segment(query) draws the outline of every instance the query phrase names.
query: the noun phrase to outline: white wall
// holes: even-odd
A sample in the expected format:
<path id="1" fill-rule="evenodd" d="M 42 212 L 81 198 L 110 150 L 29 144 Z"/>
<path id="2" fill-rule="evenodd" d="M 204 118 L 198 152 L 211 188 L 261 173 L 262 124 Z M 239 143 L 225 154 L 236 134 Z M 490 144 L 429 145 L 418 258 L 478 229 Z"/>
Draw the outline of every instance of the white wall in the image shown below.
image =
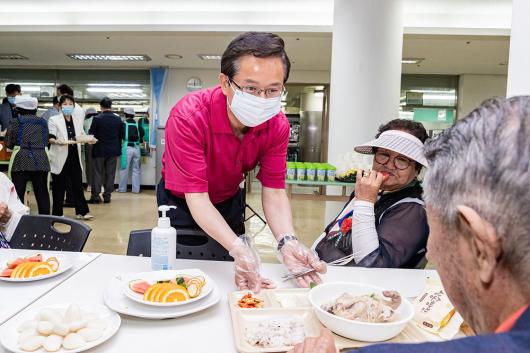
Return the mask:
<path id="1" fill-rule="evenodd" d="M 511 30 L 508 73 L 508 83 L 507 96 L 526 95 L 530 95 L 530 70 L 528 70 L 528 64 L 530 60 L 530 42 L 527 40 L 530 33 L 530 26 L 528 20 L 528 14 L 530 10 L 530 1 L 526 0 L 513 0 L 513 13 Z"/>
<path id="2" fill-rule="evenodd" d="M 486 99 L 498 96 L 506 96 L 507 79 L 507 75 L 485 75 L 463 74 L 459 78 L 458 118 L 463 118 L 464 117 Z"/>

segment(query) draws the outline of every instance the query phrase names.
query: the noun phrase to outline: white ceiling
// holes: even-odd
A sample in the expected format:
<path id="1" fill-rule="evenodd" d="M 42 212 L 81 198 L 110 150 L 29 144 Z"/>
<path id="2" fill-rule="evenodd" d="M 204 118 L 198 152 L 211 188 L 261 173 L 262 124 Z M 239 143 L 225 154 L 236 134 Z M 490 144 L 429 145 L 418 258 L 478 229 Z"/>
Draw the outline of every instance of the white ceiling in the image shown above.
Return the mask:
<path id="1" fill-rule="evenodd" d="M 50 1 L 34 0 L 0 1 L 2 12 L 0 24 L 0 53 L 16 53 L 26 56 L 31 60 L 17 61 L 0 61 L 0 67 L 86 68 L 90 67 L 109 68 L 145 68 L 157 66 L 167 66 L 175 68 L 219 68 L 219 62 L 201 61 L 196 54 L 221 54 L 228 43 L 239 32 L 250 30 L 265 30 L 280 33 L 286 42 L 288 53 L 293 63 L 293 70 L 310 70 L 329 71 L 331 59 L 331 34 L 333 27 L 333 0 L 128 0 L 96 0 L 86 1 L 58 0 Z M 508 67 L 499 65 L 508 61 L 512 0 L 404 0 L 404 34 L 403 57 L 421 57 L 426 59 L 419 66 L 403 65 L 404 73 L 443 74 L 505 74 Z M 97 63 L 77 62 L 65 56 L 69 53 L 132 54 L 147 54 L 153 61 L 134 63 Z M 178 54 L 184 57 L 180 60 L 165 59 L 164 54 Z"/>
<path id="2" fill-rule="evenodd" d="M 56 0 L 52 1 L 34 0 L 0 0 L 3 17 L 0 23 L 0 31 L 171 31 L 230 31 L 265 30 L 280 32 L 331 32 L 333 25 L 333 10 L 334 0 L 146 0 Z M 510 29 L 512 5 L 512 0 L 403 0 L 405 33 L 508 35 Z M 378 6 L 385 6 L 384 2 L 396 0 L 378 0 Z"/>
<path id="3" fill-rule="evenodd" d="M 85 68 L 89 67 L 108 68 L 144 68 L 160 66 L 168 66 L 174 68 L 219 68 L 219 61 L 204 61 L 198 58 L 197 54 L 221 54 L 229 42 L 237 33 L 230 32 L 91 32 L 5 33 L 0 33 L 1 53 L 17 53 L 27 57 L 31 60 L 0 61 L 0 67 Z M 458 36 L 436 35 L 409 35 L 404 36 L 403 57 L 420 57 L 426 59 L 419 65 L 403 65 L 404 73 L 434 74 L 460 74 L 464 73 L 483 74 L 507 74 L 507 67 L 498 64 L 508 62 L 509 36 Z M 293 70 L 316 70 L 329 71 L 331 60 L 331 33 L 309 33 L 280 33 L 286 42 L 287 51 L 293 63 Z M 91 63 L 75 61 L 67 57 L 67 53 L 132 54 L 147 54 L 153 61 L 131 63 L 123 62 L 107 63 Z M 171 60 L 164 57 L 165 54 L 178 54 L 184 57 L 180 60 Z"/>

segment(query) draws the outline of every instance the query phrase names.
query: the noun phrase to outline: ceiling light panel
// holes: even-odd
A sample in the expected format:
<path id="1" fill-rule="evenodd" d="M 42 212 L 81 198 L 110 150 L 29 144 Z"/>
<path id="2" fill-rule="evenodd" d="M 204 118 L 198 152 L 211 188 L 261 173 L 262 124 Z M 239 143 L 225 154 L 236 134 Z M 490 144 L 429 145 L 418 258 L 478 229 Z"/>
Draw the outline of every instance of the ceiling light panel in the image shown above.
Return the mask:
<path id="1" fill-rule="evenodd" d="M 85 61 L 128 61 L 136 62 L 145 61 L 150 61 L 151 59 L 149 56 L 141 54 L 128 54 L 124 55 L 120 54 L 67 54 L 67 56 L 74 60 Z"/>
<path id="2" fill-rule="evenodd" d="M 1 54 L 0 52 L 0 60 L 28 60 L 28 58 L 19 54 Z"/>
<path id="3" fill-rule="evenodd" d="M 425 60 L 425 58 L 403 58 L 402 60 L 402 64 L 418 64 Z"/>
<path id="4" fill-rule="evenodd" d="M 222 58 L 222 56 L 221 55 L 213 54 L 198 54 L 199 58 L 203 60 L 221 60 Z"/>

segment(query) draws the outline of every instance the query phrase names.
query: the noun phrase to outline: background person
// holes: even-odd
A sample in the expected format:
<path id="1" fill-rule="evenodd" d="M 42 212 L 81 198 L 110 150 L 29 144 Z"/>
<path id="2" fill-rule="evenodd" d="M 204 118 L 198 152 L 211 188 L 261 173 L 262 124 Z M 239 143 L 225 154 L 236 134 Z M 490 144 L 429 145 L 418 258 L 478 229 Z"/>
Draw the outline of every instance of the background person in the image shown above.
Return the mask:
<path id="1" fill-rule="evenodd" d="M 140 144 L 144 138 L 144 130 L 140 127 L 139 122 L 135 121 L 134 116 L 134 109 L 130 107 L 126 107 L 124 110 L 125 120 L 123 124 L 122 135 L 122 149 L 120 161 L 120 179 L 118 191 L 123 193 L 127 191 L 129 171 L 130 169 L 132 172 L 132 193 L 140 193 L 141 169 L 141 161 Z"/>
<path id="2" fill-rule="evenodd" d="M 83 144 L 83 149 L 85 160 L 85 175 L 87 183 L 87 191 L 91 191 L 92 179 L 92 158 L 93 144 Z M 97 114 L 96 108 L 87 108 L 86 111 L 85 117 L 83 125 L 83 129 L 87 135 L 89 133 L 90 127 L 92 123 L 93 119 Z"/>
<path id="3" fill-rule="evenodd" d="M 65 189 L 66 187 L 66 197 L 65 201 L 63 205 L 65 207 L 74 207 L 74 200 L 71 182 L 70 179 L 67 179 Z M 60 84 L 56 90 L 57 95 L 56 97 L 59 102 L 62 95 L 68 95 L 75 98 L 74 91 L 69 85 L 65 84 Z M 85 114 L 83 108 L 79 104 L 75 103 L 74 105 L 74 109 L 72 113 L 72 117 L 77 121 L 83 121 Z"/>
<path id="4" fill-rule="evenodd" d="M 37 204 L 39 214 L 50 214 L 50 202 L 48 190 L 48 177 L 50 170 L 50 166 L 46 149 L 48 144 L 48 126 L 46 120 L 36 116 L 38 101 L 36 98 L 24 95 L 20 95 L 15 97 L 15 110 L 17 114 L 16 118 L 11 119 L 6 136 L 6 147 L 13 150 L 10 163 L 10 169 L 11 177 L 17 191 L 19 199 L 24 203 L 27 183 L 31 181 Z"/>
<path id="5" fill-rule="evenodd" d="M 93 118 L 89 133 L 97 139 L 97 143 L 93 146 L 92 153 L 92 180 L 91 197 L 88 203 L 101 203 L 100 194 L 104 186 L 103 197 L 104 203 L 111 203 L 111 195 L 114 190 L 114 183 L 116 172 L 117 159 L 121 156 L 121 139 L 123 128 L 123 124 L 119 116 L 112 112 L 112 99 L 105 97 L 100 101 L 101 113 Z"/>
<path id="6" fill-rule="evenodd" d="M 52 102 L 53 106 L 42 114 L 41 117 L 47 121 L 48 121 L 51 116 L 58 115 L 60 112 L 60 107 L 59 100 L 58 96 L 54 96 L 52 99 Z"/>
<path id="7" fill-rule="evenodd" d="M 89 220 L 93 218 L 89 213 L 89 209 L 84 194 L 82 180 L 81 146 L 76 143 L 67 143 L 75 141 L 77 135 L 84 135 L 83 126 L 83 120 L 76 119 L 73 115 L 75 101 L 73 97 L 68 95 L 64 95 L 60 97 L 61 110 L 61 114 L 51 117 L 48 124 L 49 128 L 50 158 L 52 179 L 53 210 L 52 214 L 58 216 L 63 216 L 63 205 L 65 194 L 65 184 L 70 181 L 72 188 L 72 195 L 77 219 Z"/>
<path id="8" fill-rule="evenodd" d="M 8 84 L 5 88 L 6 97 L 2 100 L 2 104 L 0 106 L 0 132 L 5 131 L 7 128 L 11 119 L 13 119 L 16 115 L 14 109 L 15 101 L 15 97 L 21 94 L 21 89 L 20 85 L 16 84 Z"/>

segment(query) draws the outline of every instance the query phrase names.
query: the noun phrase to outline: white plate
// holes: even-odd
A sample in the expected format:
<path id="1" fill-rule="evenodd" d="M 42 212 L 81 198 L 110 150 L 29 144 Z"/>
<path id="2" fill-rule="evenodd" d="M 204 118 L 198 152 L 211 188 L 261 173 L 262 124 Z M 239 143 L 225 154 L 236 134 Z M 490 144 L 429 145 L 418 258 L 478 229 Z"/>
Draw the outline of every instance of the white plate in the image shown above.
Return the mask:
<path id="1" fill-rule="evenodd" d="M 221 297 L 220 291 L 215 283 L 210 279 L 212 287 L 212 292 L 203 300 L 185 306 L 161 307 L 156 307 L 144 305 L 131 300 L 124 294 L 123 287 L 123 281 L 119 278 L 113 278 L 104 292 L 103 298 L 106 305 L 111 309 L 122 314 L 147 319 L 166 319 L 180 317 L 192 314 L 209 308 L 218 303 Z"/>
<path id="2" fill-rule="evenodd" d="M 185 269 L 181 270 L 169 270 L 146 272 L 132 274 L 122 275 L 123 281 L 123 291 L 126 296 L 132 300 L 145 305 L 160 307 L 172 307 L 190 304 L 206 297 L 213 290 L 212 281 L 205 273 L 198 269 Z M 162 303 L 146 301 L 143 299 L 143 295 L 132 291 L 129 287 L 129 282 L 133 280 L 144 280 L 150 283 L 155 283 L 156 281 L 173 279 L 179 276 L 184 276 L 183 275 L 192 276 L 190 277 L 202 276 L 205 280 L 205 284 L 201 291 L 200 295 L 185 301 L 180 302 Z"/>
<path id="3" fill-rule="evenodd" d="M 89 342 L 84 346 L 74 350 L 67 350 L 61 347 L 57 352 L 73 353 L 85 351 L 101 344 L 113 336 L 119 329 L 121 322 L 120 316 L 106 307 L 101 305 L 86 306 L 80 305 L 81 309 L 85 311 L 98 314 L 100 318 L 106 320 L 108 325 L 102 337 L 95 341 Z M 33 319 L 36 314 L 41 310 L 45 308 L 67 309 L 67 305 L 53 305 L 43 307 L 31 312 L 29 315 L 19 315 L 12 319 L 2 326 L 3 327 L 0 333 L 0 343 L 8 350 L 15 353 L 28 353 L 19 348 L 18 340 L 19 336 L 17 329 L 20 325 L 26 321 Z M 46 352 L 42 347 L 34 352 Z"/>
<path id="4" fill-rule="evenodd" d="M 0 281 L 13 282 L 29 282 L 36 281 L 53 277 L 61 274 L 67 271 L 74 266 L 74 262 L 70 258 L 64 257 L 60 257 L 56 257 L 59 262 L 59 267 L 57 271 L 49 274 L 35 277 L 27 278 L 16 278 L 0 277 Z M 52 257 L 51 255 L 47 258 Z M 44 256 L 43 259 L 44 261 Z M 10 259 L 13 260 L 15 259 Z"/>

